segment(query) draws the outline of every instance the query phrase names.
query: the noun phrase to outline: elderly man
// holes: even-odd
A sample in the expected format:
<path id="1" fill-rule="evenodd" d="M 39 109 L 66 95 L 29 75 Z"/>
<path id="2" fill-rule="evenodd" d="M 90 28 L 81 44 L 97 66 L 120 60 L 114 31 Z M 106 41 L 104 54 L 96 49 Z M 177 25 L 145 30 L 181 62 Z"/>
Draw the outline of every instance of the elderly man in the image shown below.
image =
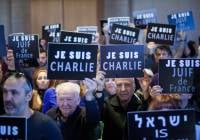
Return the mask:
<path id="1" fill-rule="evenodd" d="M 69 82 L 62 83 L 56 86 L 57 102 L 58 106 L 57 108 L 53 108 L 48 111 L 47 114 L 54 119 L 59 126 L 62 132 L 63 136 L 65 140 L 79 140 L 83 139 L 85 140 L 94 139 L 93 135 L 96 127 L 99 121 L 99 112 L 97 104 L 93 95 L 96 89 L 96 83 L 92 80 L 87 78 L 82 82 L 86 85 L 85 102 L 85 106 L 86 110 L 82 108 L 79 106 L 80 102 L 80 87 L 79 85 L 75 83 Z"/>
<path id="2" fill-rule="evenodd" d="M 3 96 L 4 108 L 6 113 L 5 116 L 16 116 L 23 117 L 27 118 L 27 139 L 30 140 L 41 140 L 45 139 L 52 140 L 61 140 L 62 138 L 61 132 L 53 120 L 47 116 L 39 112 L 35 112 L 29 107 L 29 103 L 32 97 L 32 85 L 29 79 L 22 73 L 11 73 L 13 74 L 9 75 L 3 83 Z"/>
<path id="3" fill-rule="evenodd" d="M 104 124 L 103 137 L 104 140 L 121 140 L 128 139 L 127 136 L 128 136 L 127 127 L 127 121 L 126 116 L 127 118 L 127 112 L 134 111 L 136 111 L 140 105 L 142 103 L 141 102 L 134 93 L 136 87 L 134 78 L 118 78 L 120 79 L 115 79 L 116 87 L 116 95 L 113 97 L 107 100 L 106 101 L 104 105 L 103 114 L 103 120 Z"/>

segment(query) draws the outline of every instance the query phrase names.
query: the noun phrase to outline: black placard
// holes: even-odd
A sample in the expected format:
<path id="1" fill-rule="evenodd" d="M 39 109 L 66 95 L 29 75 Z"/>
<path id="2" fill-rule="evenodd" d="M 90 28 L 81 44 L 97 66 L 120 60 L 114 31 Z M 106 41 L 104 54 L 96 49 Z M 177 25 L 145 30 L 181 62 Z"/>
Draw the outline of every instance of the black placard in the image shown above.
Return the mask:
<path id="1" fill-rule="evenodd" d="M 59 40 L 60 36 L 61 24 L 49 24 L 51 25 L 46 25 L 42 26 L 42 39 L 43 37 L 46 41 L 47 39 L 47 42 L 59 42 L 60 38 Z"/>
<path id="2" fill-rule="evenodd" d="M 156 9 L 150 9 L 148 10 L 134 11 L 133 14 L 134 23 L 136 27 L 141 29 L 145 29 L 149 22 L 150 23 L 156 23 L 157 17 L 157 13 Z"/>
<path id="3" fill-rule="evenodd" d="M 109 32 L 111 32 L 112 26 L 113 24 L 117 24 L 121 25 L 128 26 L 130 22 L 130 17 L 111 17 L 107 19 L 108 22 Z"/>
<path id="4" fill-rule="evenodd" d="M 200 77 L 199 72 L 200 74 L 200 59 L 163 59 L 159 60 L 159 84 L 163 89 L 163 93 L 196 93 L 197 90 L 199 85 L 197 85 L 197 82 Z"/>
<path id="5" fill-rule="evenodd" d="M 170 110 L 166 111 L 160 111 L 140 112 L 129 112 L 128 115 L 128 132 L 129 140 L 159 140 L 163 139 L 167 140 L 194 140 L 195 138 L 195 117 L 194 110 Z"/>
<path id="6" fill-rule="evenodd" d="M 87 77 L 88 78 L 94 78 L 96 75 L 97 52 L 98 47 L 97 45 L 93 45 L 73 44 L 63 44 L 65 43 L 58 44 L 50 43 L 48 46 L 48 78 L 51 79 L 57 79 L 76 80 L 81 80 Z"/>
<path id="7" fill-rule="evenodd" d="M 96 26 L 77 26 L 77 32 L 84 33 L 92 34 L 92 43 L 97 43 L 96 40 L 96 36 L 98 27 Z"/>
<path id="8" fill-rule="evenodd" d="M 143 76 L 144 60 L 144 46 L 142 45 L 109 45 L 107 46 L 101 46 L 100 50 L 101 56 L 101 70 L 106 72 L 106 77 L 109 78 L 118 78 L 137 77 L 141 77 Z"/>
<path id="9" fill-rule="evenodd" d="M 147 44 L 149 42 L 155 42 L 157 44 L 161 44 L 172 45 L 174 44 L 175 32 L 176 26 L 174 25 L 165 24 L 149 23 L 148 26 L 146 40 Z"/>
<path id="10" fill-rule="evenodd" d="M 81 33 L 75 32 L 71 32 L 61 31 L 60 42 L 63 43 L 70 43 L 85 44 L 91 44 L 92 40 L 92 34 Z"/>
<path id="11" fill-rule="evenodd" d="M 8 42 L 9 48 L 11 48 L 14 52 L 15 62 L 17 66 L 22 67 L 33 67 L 38 66 L 37 59 L 39 56 L 39 47 L 38 49 L 39 44 L 38 39 L 38 35 L 33 35 L 29 34 L 31 35 L 12 35 L 8 37 Z"/>
<path id="12" fill-rule="evenodd" d="M 110 44 L 135 44 L 138 40 L 139 33 L 139 29 L 126 26 L 119 25 L 117 24 L 113 24 L 110 37 Z"/>
<path id="13" fill-rule="evenodd" d="M 6 56 L 6 48 L 5 39 L 4 30 L 4 26 L 2 25 L 0 25 L 0 57 Z"/>
<path id="14" fill-rule="evenodd" d="M 27 122 L 26 118 L 12 117 L 0 116 L 0 139 L 7 140 L 5 139 L 12 140 L 26 140 L 27 138 Z"/>

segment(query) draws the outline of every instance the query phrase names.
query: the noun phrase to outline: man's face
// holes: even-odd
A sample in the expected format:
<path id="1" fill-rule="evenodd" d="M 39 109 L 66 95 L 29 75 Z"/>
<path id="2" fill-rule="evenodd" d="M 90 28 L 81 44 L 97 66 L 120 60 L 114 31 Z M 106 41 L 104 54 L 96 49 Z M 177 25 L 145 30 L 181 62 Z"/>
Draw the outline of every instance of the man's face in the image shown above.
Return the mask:
<path id="1" fill-rule="evenodd" d="M 47 72 L 45 71 L 40 71 L 37 78 L 36 82 L 39 89 L 47 89 L 49 86 L 50 81 L 47 79 Z"/>
<path id="2" fill-rule="evenodd" d="M 159 61 L 159 59 L 166 59 L 170 57 L 167 51 L 166 50 L 162 50 L 158 49 L 155 53 L 154 57 L 155 55 L 155 60 L 157 64 Z"/>
<path id="3" fill-rule="evenodd" d="M 21 114 L 24 114 L 25 108 L 28 107 L 28 103 L 29 101 L 27 97 L 29 93 L 25 93 L 29 91 L 25 91 L 24 87 L 25 83 L 25 79 L 19 78 L 21 79 L 17 79 L 13 77 L 9 77 L 5 82 L 3 86 L 3 96 L 4 108 L 7 115 L 14 116 L 21 116 Z"/>
<path id="4" fill-rule="evenodd" d="M 79 103 L 79 97 L 75 96 L 75 93 L 67 91 L 64 90 L 64 88 L 61 92 L 60 90 L 58 94 L 57 92 L 57 100 L 58 106 L 61 111 L 63 116 L 66 117 L 67 117 L 72 114 L 73 114 L 77 107 Z"/>
<path id="5" fill-rule="evenodd" d="M 135 89 L 135 83 L 134 79 L 130 78 L 118 78 L 120 79 L 116 79 L 115 82 L 117 87 L 116 91 L 117 95 L 120 100 L 120 101 L 125 102 L 130 101 L 130 100 L 132 97 L 133 93 Z"/>
<path id="6" fill-rule="evenodd" d="M 40 67 L 45 66 L 47 62 L 47 59 L 46 52 L 41 52 L 43 53 L 39 53 L 39 57 L 38 62 Z"/>
<path id="7" fill-rule="evenodd" d="M 41 38 L 40 45 L 45 46 L 46 44 L 46 40 L 42 39 Z"/>

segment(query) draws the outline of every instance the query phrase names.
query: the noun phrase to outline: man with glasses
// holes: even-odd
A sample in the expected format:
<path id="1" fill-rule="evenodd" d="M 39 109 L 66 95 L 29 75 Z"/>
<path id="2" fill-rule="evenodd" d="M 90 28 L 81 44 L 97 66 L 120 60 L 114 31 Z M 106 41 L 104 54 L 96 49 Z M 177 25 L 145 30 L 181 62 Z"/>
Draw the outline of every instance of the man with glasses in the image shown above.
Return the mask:
<path id="1" fill-rule="evenodd" d="M 27 139 L 30 140 L 40 140 L 44 139 L 53 140 L 60 140 L 63 138 L 59 129 L 52 119 L 45 115 L 36 111 L 35 113 L 29 106 L 29 103 L 32 97 L 32 85 L 30 80 L 22 73 L 12 73 L 6 77 L 4 82 L 3 83 L 3 98 L 5 113 L 6 111 L 5 116 L 14 116 L 23 117 L 27 118 Z"/>

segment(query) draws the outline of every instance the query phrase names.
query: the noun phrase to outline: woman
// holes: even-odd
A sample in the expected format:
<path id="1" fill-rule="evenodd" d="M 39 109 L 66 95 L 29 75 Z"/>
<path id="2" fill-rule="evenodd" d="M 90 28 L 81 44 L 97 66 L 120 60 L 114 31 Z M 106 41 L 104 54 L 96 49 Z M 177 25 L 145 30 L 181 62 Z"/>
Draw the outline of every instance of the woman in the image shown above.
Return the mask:
<path id="1" fill-rule="evenodd" d="M 35 69 L 33 76 L 33 85 L 34 87 L 32 100 L 30 106 L 31 104 L 32 109 L 36 110 L 41 111 L 42 106 L 42 102 L 44 94 L 47 89 L 53 85 L 53 81 L 52 81 L 48 79 L 47 78 L 47 72 L 46 68 L 37 68 L 39 69 Z"/>

